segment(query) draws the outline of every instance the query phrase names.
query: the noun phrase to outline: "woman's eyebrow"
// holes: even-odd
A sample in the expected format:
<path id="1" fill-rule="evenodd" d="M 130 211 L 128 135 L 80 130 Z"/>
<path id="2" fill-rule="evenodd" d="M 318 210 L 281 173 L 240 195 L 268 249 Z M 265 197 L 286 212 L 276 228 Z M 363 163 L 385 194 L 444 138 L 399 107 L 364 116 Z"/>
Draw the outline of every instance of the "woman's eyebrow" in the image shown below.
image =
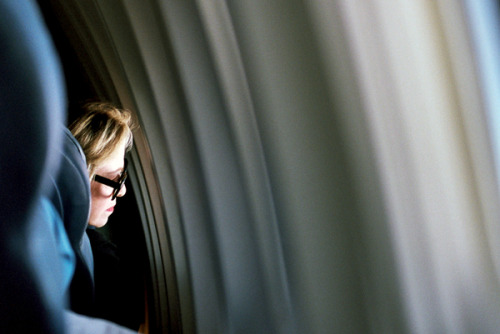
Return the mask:
<path id="1" fill-rule="evenodd" d="M 124 168 L 124 166 L 118 168 L 114 170 L 108 171 L 109 170 L 105 170 L 97 171 L 97 173 L 101 172 L 99 173 L 112 174 L 119 173 L 123 172 Z"/>
<path id="2" fill-rule="evenodd" d="M 112 173 L 122 173 L 124 169 L 124 167 L 121 167 L 111 172 Z"/>

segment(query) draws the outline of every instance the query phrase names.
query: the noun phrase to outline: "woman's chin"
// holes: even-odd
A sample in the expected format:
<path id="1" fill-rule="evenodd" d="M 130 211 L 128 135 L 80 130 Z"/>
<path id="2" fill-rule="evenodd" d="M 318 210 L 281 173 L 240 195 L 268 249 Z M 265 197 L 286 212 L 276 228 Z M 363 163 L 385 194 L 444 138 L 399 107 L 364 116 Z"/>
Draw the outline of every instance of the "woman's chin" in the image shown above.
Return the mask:
<path id="1" fill-rule="evenodd" d="M 89 221 L 89 226 L 92 226 L 96 228 L 100 228 L 106 225 L 106 224 L 108 220 L 106 217 L 106 219 L 102 219 L 95 221 Z"/>

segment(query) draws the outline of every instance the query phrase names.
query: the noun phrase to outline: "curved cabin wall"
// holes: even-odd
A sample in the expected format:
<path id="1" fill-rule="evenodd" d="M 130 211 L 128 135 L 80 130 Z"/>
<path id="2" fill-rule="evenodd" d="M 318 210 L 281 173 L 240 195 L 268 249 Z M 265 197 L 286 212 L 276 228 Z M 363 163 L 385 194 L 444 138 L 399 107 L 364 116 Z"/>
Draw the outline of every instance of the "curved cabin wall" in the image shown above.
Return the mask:
<path id="1" fill-rule="evenodd" d="M 97 95 L 119 103 L 134 111 L 141 125 L 132 154 L 133 187 L 137 196 L 150 257 L 152 331 L 216 333 L 236 332 L 311 333 L 352 332 L 368 333 L 491 332 L 498 328 L 499 286 L 497 271 L 498 184 L 478 73 L 476 53 L 469 28 L 468 12 L 461 2 L 442 0 L 433 2 L 409 1 L 388 5 L 386 1 L 231 1 L 50 1 L 56 17 L 61 21 Z"/>

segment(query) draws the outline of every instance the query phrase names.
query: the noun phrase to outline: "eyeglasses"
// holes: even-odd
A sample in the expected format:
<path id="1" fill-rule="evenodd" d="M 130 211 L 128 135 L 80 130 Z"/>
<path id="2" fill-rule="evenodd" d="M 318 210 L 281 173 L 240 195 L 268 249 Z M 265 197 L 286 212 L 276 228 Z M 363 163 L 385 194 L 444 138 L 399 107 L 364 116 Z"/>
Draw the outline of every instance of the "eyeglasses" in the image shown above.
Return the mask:
<path id="1" fill-rule="evenodd" d="M 127 166 L 128 162 L 125 158 L 124 168 L 118 180 L 119 181 L 116 181 L 97 175 L 94 176 L 94 181 L 95 181 L 108 186 L 114 188 L 114 189 L 111 200 L 115 199 L 119 193 L 128 175 L 127 170 Z"/>

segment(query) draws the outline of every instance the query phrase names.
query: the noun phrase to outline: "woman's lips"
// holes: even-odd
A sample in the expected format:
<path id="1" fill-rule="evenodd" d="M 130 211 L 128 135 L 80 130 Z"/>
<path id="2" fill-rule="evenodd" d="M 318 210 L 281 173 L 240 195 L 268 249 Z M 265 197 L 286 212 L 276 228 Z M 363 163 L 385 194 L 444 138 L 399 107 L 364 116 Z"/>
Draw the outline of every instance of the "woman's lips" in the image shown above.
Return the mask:
<path id="1" fill-rule="evenodd" d="M 109 208 L 105 211 L 109 212 L 113 212 L 114 210 L 114 206 Z"/>

